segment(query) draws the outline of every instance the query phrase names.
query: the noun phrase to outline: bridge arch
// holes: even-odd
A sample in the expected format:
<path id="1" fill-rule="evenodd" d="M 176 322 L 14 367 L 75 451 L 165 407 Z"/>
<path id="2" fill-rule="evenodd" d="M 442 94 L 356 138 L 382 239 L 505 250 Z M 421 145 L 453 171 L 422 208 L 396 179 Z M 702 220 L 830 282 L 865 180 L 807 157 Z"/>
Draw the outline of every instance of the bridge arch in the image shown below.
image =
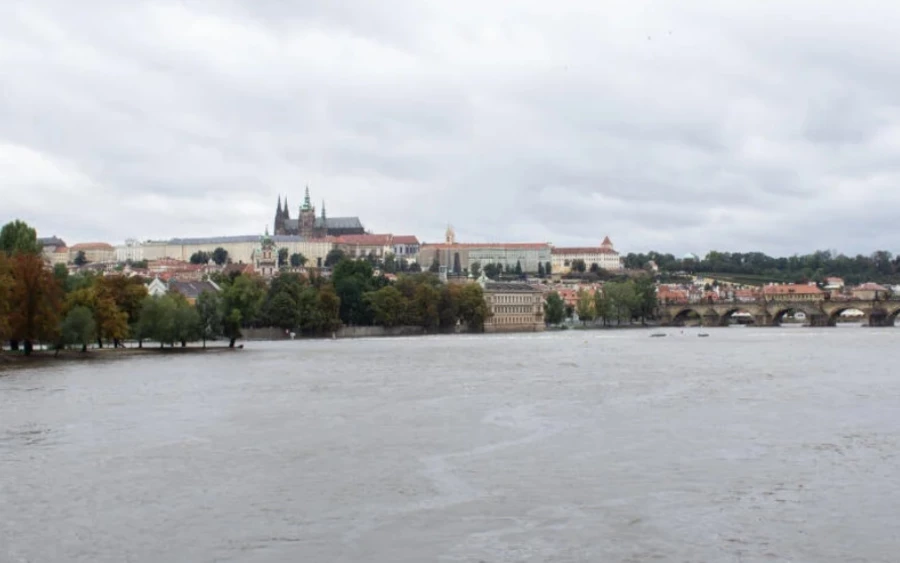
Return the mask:
<path id="1" fill-rule="evenodd" d="M 720 321 L 720 317 L 714 309 L 707 307 L 702 307 L 686 305 L 677 309 L 677 313 L 672 316 L 672 324 L 676 326 L 683 326 L 687 320 L 693 320 L 705 326 L 717 326 Z"/>
<path id="2" fill-rule="evenodd" d="M 816 309 L 799 304 L 788 304 L 772 303 L 770 306 L 771 317 L 773 326 L 779 326 L 786 315 L 790 314 L 803 313 L 807 323 L 812 323 L 815 317 L 820 314 Z"/>
<path id="3" fill-rule="evenodd" d="M 719 315 L 719 326 L 728 326 L 733 315 L 737 313 L 746 313 L 750 315 L 750 319 L 748 323 L 742 323 L 745 324 L 756 324 L 756 319 L 749 307 L 733 306 L 735 307 L 729 307 L 721 311 Z"/>
<path id="4" fill-rule="evenodd" d="M 873 313 L 872 309 L 864 309 L 857 305 L 848 305 L 846 306 L 841 306 L 834 309 L 830 310 L 827 323 L 828 326 L 836 326 L 841 315 L 847 311 L 858 310 L 862 312 L 862 322 L 870 323 Z"/>

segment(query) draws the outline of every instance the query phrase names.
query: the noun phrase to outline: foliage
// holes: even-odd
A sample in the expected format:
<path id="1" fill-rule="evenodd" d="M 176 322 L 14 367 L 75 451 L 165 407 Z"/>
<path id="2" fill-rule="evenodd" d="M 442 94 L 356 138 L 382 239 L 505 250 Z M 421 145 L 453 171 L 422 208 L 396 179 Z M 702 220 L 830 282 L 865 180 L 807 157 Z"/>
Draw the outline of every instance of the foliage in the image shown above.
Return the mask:
<path id="1" fill-rule="evenodd" d="M 553 291 L 548 294 L 544 307 L 544 319 L 546 324 L 555 325 L 562 323 L 565 318 L 565 305 L 563 299 L 557 292 Z"/>
<path id="2" fill-rule="evenodd" d="M 581 289 L 578 291 L 577 298 L 576 311 L 580 320 L 584 323 L 594 320 L 596 316 L 595 304 L 593 296 L 585 289 Z"/>
<path id="3" fill-rule="evenodd" d="M 199 265 L 206 264 L 210 261 L 211 257 L 210 253 L 203 251 L 197 251 L 190 256 L 189 260 L 191 264 Z"/>
<path id="4" fill-rule="evenodd" d="M 277 257 L 277 261 L 278 267 L 284 267 L 288 265 L 289 257 L 289 251 L 287 247 L 283 247 L 278 249 Z"/>
<path id="5" fill-rule="evenodd" d="M 11 266 L 5 252 L 0 251 L 0 341 L 6 340 L 10 335 L 10 326 L 9 317 L 11 306 L 11 299 L 14 282 L 12 275 Z"/>
<path id="6" fill-rule="evenodd" d="M 340 319 L 344 324 L 353 325 L 371 325 L 374 321 L 374 314 L 369 304 L 363 297 L 365 293 L 379 289 L 388 283 L 384 276 L 377 278 L 373 277 L 373 266 L 366 260 L 344 260 L 334 267 L 331 279 L 340 302 Z"/>
<path id="7" fill-rule="evenodd" d="M 478 279 L 481 274 L 481 269 L 482 269 L 480 261 L 476 261 L 471 264 L 471 274 L 474 279 Z"/>
<path id="8" fill-rule="evenodd" d="M 44 249 L 37 240 L 36 230 L 21 220 L 16 220 L 4 225 L 0 231 L 0 251 L 4 252 L 11 257 L 18 254 L 27 254 L 40 255 Z"/>
<path id="9" fill-rule="evenodd" d="M 158 342 L 162 348 L 165 344 L 173 344 L 176 338 L 175 315 L 176 303 L 167 295 L 162 296 L 147 296 L 143 301 L 141 318 L 135 330 L 140 340 L 150 340 Z"/>
<path id="10" fill-rule="evenodd" d="M 72 308 L 68 313 L 62 323 L 61 328 L 61 344 L 66 345 L 81 345 L 81 352 L 86 352 L 88 344 L 94 340 L 97 331 L 92 311 L 87 307 L 79 305 Z"/>
<path id="11" fill-rule="evenodd" d="M 432 273 L 439 273 L 440 269 L 440 263 L 439 258 L 437 253 L 435 253 L 435 255 L 430 266 L 428 271 Z"/>
<path id="12" fill-rule="evenodd" d="M 80 267 L 86 265 L 88 262 L 85 252 L 80 249 L 76 254 L 75 258 L 72 260 L 75 265 Z"/>
<path id="13" fill-rule="evenodd" d="M 11 262 L 11 275 L 13 280 L 9 297 L 9 310 L 10 338 L 16 342 L 12 347 L 16 349 L 18 340 L 24 342 L 25 355 L 31 354 L 34 341 L 55 341 L 58 328 L 62 290 L 52 273 L 46 269 L 40 254 L 20 253 L 13 256 Z"/>
<path id="14" fill-rule="evenodd" d="M 545 265 L 544 271 L 546 276 L 551 276 L 552 274 L 552 267 L 551 262 L 547 261 Z"/>
<path id="15" fill-rule="evenodd" d="M 211 254 L 211 258 L 216 265 L 221 266 L 225 265 L 229 260 L 229 255 L 226 249 L 222 247 L 216 247 Z"/>
<path id="16" fill-rule="evenodd" d="M 200 337 L 205 348 L 207 340 L 213 340 L 222 335 L 223 328 L 222 307 L 222 300 L 219 292 L 207 291 L 203 291 L 198 297 L 195 306 L 198 314 L 200 326 Z"/>
<path id="17" fill-rule="evenodd" d="M 222 296 L 223 333 L 229 338 L 229 347 L 233 347 L 235 342 L 241 335 L 241 326 L 251 326 L 256 320 L 266 297 L 266 291 L 265 282 L 257 276 L 239 275 L 223 287 Z"/>
<path id="18" fill-rule="evenodd" d="M 571 270 L 575 272 L 582 273 L 586 272 L 587 270 L 585 262 L 583 259 L 576 259 L 571 262 Z"/>
<path id="19" fill-rule="evenodd" d="M 324 264 L 325 267 L 332 267 L 347 259 L 346 253 L 342 249 L 335 248 L 330 251 L 326 256 Z"/>
<path id="20" fill-rule="evenodd" d="M 499 277 L 502 272 L 502 266 L 498 264 L 488 263 L 482 268 L 486 277 L 490 279 L 495 280 Z"/>
<path id="21" fill-rule="evenodd" d="M 538 271 L 537 273 L 539 278 L 544 278 L 546 274 L 545 273 L 545 269 L 543 263 L 538 262 Z"/>
<path id="22" fill-rule="evenodd" d="M 517 260 L 514 271 L 514 273 L 520 276 L 523 274 L 523 269 L 521 263 L 521 261 Z"/>
<path id="23" fill-rule="evenodd" d="M 373 315 L 373 319 L 375 323 L 386 327 L 392 327 L 402 324 L 406 321 L 407 313 L 407 300 L 399 290 L 394 286 L 386 286 L 378 290 L 367 293 L 363 296 L 365 300 L 371 308 Z"/>
<path id="24" fill-rule="evenodd" d="M 462 271 L 459 252 L 455 252 L 453 262 L 453 273 L 459 275 Z"/>
<path id="25" fill-rule="evenodd" d="M 67 286 L 69 275 L 68 269 L 65 264 L 58 263 L 54 265 L 53 270 L 53 274 L 62 289 Z"/>
<path id="26" fill-rule="evenodd" d="M 295 253 L 290 255 L 290 265 L 295 268 L 299 268 L 304 266 L 307 262 L 307 258 L 301 253 Z"/>

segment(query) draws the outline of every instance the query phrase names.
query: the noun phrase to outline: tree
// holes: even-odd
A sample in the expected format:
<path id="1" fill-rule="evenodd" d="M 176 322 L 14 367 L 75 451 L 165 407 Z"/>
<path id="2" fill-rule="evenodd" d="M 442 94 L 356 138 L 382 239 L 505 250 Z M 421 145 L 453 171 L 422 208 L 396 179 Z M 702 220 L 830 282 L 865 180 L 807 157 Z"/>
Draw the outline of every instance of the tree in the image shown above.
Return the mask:
<path id="1" fill-rule="evenodd" d="M 440 261 L 437 252 L 436 252 L 429 268 L 429 272 L 434 273 L 439 273 L 440 269 Z"/>
<path id="2" fill-rule="evenodd" d="M 210 261 L 211 257 L 209 253 L 205 251 L 197 251 L 192 254 L 189 259 L 191 264 L 199 265 L 206 264 Z"/>
<path id="3" fill-rule="evenodd" d="M 33 349 L 33 343 L 40 340 L 55 342 L 59 326 L 60 303 L 62 291 L 52 273 L 44 267 L 43 260 L 39 254 L 27 253 L 20 253 L 13 256 L 11 270 L 13 282 L 9 298 L 10 308 L 9 320 L 11 337 L 11 349 L 18 349 L 18 341 L 24 342 L 24 353 L 29 356 Z"/>
<path id="4" fill-rule="evenodd" d="M 594 262 L 595 263 L 592 263 L 589 269 L 590 272 L 595 274 L 599 274 L 601 269 L 598 263 Z"/>
<path id="5" fill-rule="evenodd" d="M 94 339 L 96 332 L 96 325 L 94 320 L 92 311 L 88 308 L 83 306 L 75 306 L 67 314 L 61 326 L 61 339 L 63 345 L 80 345 L 82 354 L 86 352 L 88 344 Z"/>
<path id="6" fill-rule="evenodd" d="M 604 326 L 608 326 L 608 321 L 611 315 L 611 311 L 609 299 L 605 296 L 605 291 L 597 290 L 594 295 L 594 308 L 595 318 L 601 319 Z"/>
<path id="7" fill-rule="evenodd" d="M 331 281 L 340 301 L 340 317 L 343 323 L 357 325 L 371 325 L 374 320 L 372 309 L 363 297 L 365 293 L 376 290 L 381 287 L 373 276 L 373 269 L 371 264 L 364 260 L 356 261 L 346 260 L 337 264 L 333 271 Z"/>
<path id="8" fill-rule="evenodd" d="M 440 292 L 434 287 L 427 284 L 421 284 L 416 289 L 412 307 L 419 325 L 428 330 L 437 328 L 440 323 Z"/>
<path id="9" fill-rule="evenodd" d="M 519 276 L 523 275 L 523 269 L 520 260 L 517 260 L 515 267 L 514 273 Z"/>
<path id="10" fill-rule="evenodd" d="M 593 297 L 586 289 L 579 289 L 577 296 L 577 304 L 576 311 L 580 320 L 585 324 L 595 318 L 595 302 Z"/>
<path id="11" fill-rule="evenodd" d="M 208 291 L 203 291 L 198 297 L 195 305 L 198 313 L 200 325 L 200 335 L 205 349 L 207 340 L 214 340 L 222 334 L 222 304 L 220 296 L 218 292 Z"/>
<path id="12" fill-rule="evenodd" d="M 223 312 L 222 310 L 224 333 L 229 339 L 229 347 L 234 347 L 235 342 L 241 335 L 241 326 L 249 326 L 254 323 L 266 297 L 265 282 L 256 276 L 238 275 L 232 282 L 223 288 L 222 293 Z"/>
<path id="13" fill-rule="evenodd" d="M 86 265 L 88 262 L 84 251 L 80 250 L 76 254 L 75 259 L 74 257 L 73 262 L 75 265 L 80 267 Z"/>
<path id="14" fill-rule="evenodd" d="M 543 263 L 538 262 L 538 277 L 540 278 L 544 278 L 545 276 L 545 271 Z"/>
<path id="15" fill-rule="evenodd" d="M 11 270 L 11 266 L 5 252 L 0 251 L 0 342 L 7 340 L 10 336 L 10 326 L 9 317 L 11 306 L 11 299 L 14 283 Z M 0 344 L 0 351 L 2 351 L 2 344 Z"/>
<path id="16" fill-rule="evenodd" d="M 141 317 L 136 331 L 141 342 L 145 339 L 153 340 L 159 343 L 161 348 L 166 344 L 173 344 L 177 335 L 175 323 L 175 302 L 167 296 L 147 296 L 143 301 Z"/>
<path id="17" fill-rule="evenodd" d="M 454 254 L 453 273 L 457 275 L 459 275 L 462 271 L 459 252 L 455 252 Z"/>
<path id="18" fill-rule="evenodd" d="M 551 325 L 557 325 L 564 321 L 565 315 L 565 305 L 563 300 L 559 294 L 554 291 L 547 296 L 544 308 L 544 319 L 546 324 Z"/>
<path id="19" fill-rule="evenodd" d="M 387 327 L 399 326 L 406 318 L 408 304 L 407 300 L 401 292 L 394 286 L 386 286 L 381 289 L 364 294 L 364 298 L 372 309 L 375 323 Z"/>
<path id="20" fill-rule="evenodd" d="M 490 279 L 497 279 L 501 272 L 501 268 L 497 264 L 489 263 L 482 268 L 486 277 Z"/>
<path id="21" fill-rule="evenodd" d="M 332 267 L 343 261 L 347 259 L 345 252 L 338 248 L 330 250 L 326 257 L 324 264 L 325 267 Z"/>
<path id="22" fill-rule="evenodd" d="M 607 282 L 604 286 L 603 290 L 609 302 L 609 309 L 611 317 L 616 318 L 617 324 L 621 324 L 623 319 L 630 321 L 636 308 L 636 300 L 635 296 L 634 283 L 629 280 L 625 282 Z"/>
<path id="23" fill-rule="evenodd" d="M 409 267 L 408 271 L 412 273 L 418 273 L 422 271 L 421 265 L 417 263 L 419 262 L 412 262 L 409 266 Z"/>
<path id="24" fill-rule="evenodd" d="M 290 256 L 290 265 L 295 268 L 300 268 L 304 266 L 307 262 L 307 258 L 301 253 L 295 253 Z"/>
<path id="25" fill-rule="evenodd" d="M 649 276 L 644 275 L 637 278 L 633 281 L 633 287 L 635 302 L 635 312 L 640 318 L 642 324 L 646 324 L 646 319 L 654 316 L 658 306 L 656 287 L 653 279 Z"/>
<path id="26" fill-rule="evenodd" d="M 53 270 L 53 274 L 58 283 L 61 288 L 65 288 L 67 285 L 69 274 L 68 269 L 65 264 L 58 263 L 54 265 Z"/>
<path id="27" fill-rule="evenodd" d="M 321 331 L 330 332 L 337 330 L 341 325 L 341 320 L 339 315 L 341 303 L 339 298 L 332 285 L 324 285 L 319 292 L 317 305 L 318 325 Z"/>
<path id="28" fill-rule="evenodd" d="M 396 273 L 399 267 L 398 262 L 393 252 L 389 252 L 385 254 L 383 264 L 383 269 L 385 273 Z"/>
<path id="29" fill-rule="evenodd" d="M 198 312 L 194 307 L 190 305 L 185 297 L 177 293 L 170 293 L 164 297 L 172 300 L 174 304 L 174 341 L 180 342 L 182 347 L 186 346 L 187 342 L 192 342 L 202 338 L 202 332 L 201 319 Z"/>
<path id="30" fill-rule="evenodd" d="M 565 317 L 568 319 L 573 319 L 573 318 L 575 311 L 575 307 L 569 304 L 565 304 Z"/>
<path id="31" fill-rule="evenodd" d="M 544 268 L 545 272 L 545 275 L 549 277 L 550 276 L 552 275 L 552 271 L 551 262 L 547 261 Z"/>
<path id="32" fill-rule="evenodd" d="M 571 271 L 580 273 L 584 273 L 586 270 L 586 265 L 584 259 L 574 259 L 571 264 Z"/>
<path id="33" fill-rule="evenodd" d="M 491 314 L 484 297 L 483 291 L 480 285 L 476 284 L 465 284 L 460 291 L 459 296 L 459 317 L 462 322 L 466 324 L 469 330 L 473 332 L 479 332 L 483 331 L 485 321 Z"/>
<path id="34" fill-rule="evenodd" d="M 229 256 L 228 251 L 222 247 L 218 247 L 213 250 L 211 256 L 212 261 L 219 266 L 225 265 L 229 260 Z"/>
<path id="35" fill-rule="evenodd" d="M 11 257 L 18 254 L 24 254 L 41 255 L 43 250 L 42 246 L 37 240 L 36 230 L 21 220 L 16 220 L 4 225 L 0 231 L 0 251 L 4 252 Z"/>
<path id="36" fill-rule="evenodd" d="M 283 247 L 278 249 L 278 267 L 284 267 L 288 265 L 289 255 L 289 251 L 287 247 Z"/>
<path id="37" fill-rule="evenodd" d="M 471 264 L 470 269 L 472 277 L 476 279 L 480 277 L 481 273 L 481 261 L 476 261 Z"/>

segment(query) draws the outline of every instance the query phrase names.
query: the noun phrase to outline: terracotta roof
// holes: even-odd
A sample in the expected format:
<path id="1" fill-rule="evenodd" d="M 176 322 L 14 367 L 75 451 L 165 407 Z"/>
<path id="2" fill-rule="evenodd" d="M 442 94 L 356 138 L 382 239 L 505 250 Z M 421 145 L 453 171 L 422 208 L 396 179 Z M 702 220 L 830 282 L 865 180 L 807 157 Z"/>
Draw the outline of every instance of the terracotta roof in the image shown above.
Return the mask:
<path id="1" fill-rule="evenodd" d="M 449 250 L 467 248 L 491 248 L 514 249 L 540 249 L 549 248 L 549 243 L 454 243 L 452 244 L 442 243 L 436 244 L 423 244 L 422 248 L 432 248 Z"/>
<path id="2" fill-rule="evenodd" d="M 757 297 L 761 293 L 757 290 L 751 289 L 738 289 L 734 291 L 735 297 Z"/>
<path id="3" fill-rule="evenodd" d="M 603 246 L 613 247 L 613 244 L 608 236 L 605 236 L 601 244 Z"/>
<path id="4" fill-rule="evenodd" d="M 343 235 L 335 238 L 335 242 L 339 244 L 345 244 L 367 246 L 390 246 L 392 243 L 392 235 L 388 234 L 365 234 L 363 235 Z"/>
<path id="5" fill-rule="evenodd" d="M 824 293 L 817 286 L 805 284 L 786 284 L 782 285 L 768 285 L 763 288 L 763 293 L 767 295 L 806 294 L 820 294 Z"/>
<path id="6" fill-rule="evenodd" d="M 419 244 L 417 237 L 413 235 L 402 235 L 398 236 L 393 236 L 393 244 L 399 244 L 414 245 Z"/>
<path id="7" fill-rule="evenodd" d="M 616 251 L 608 247 L 555 247 L 551 249 L 552 254 L 569 255 L 596 254 L 619 254 Z"/>
<path id="8" fill-rule="evenodd" d="M 62 246 L 60 247 L 55 248 L 54 253 L 68 253 L 69 251 L 68 247 Z"/>
<path id="9" fill-rule="evenodd" d="M 74 251 L 97 250 L 107 250 L 111 251 L 115 250 L 113 246 L 107 243 L 99 242 L 90 242 L 86 243 L 80 243 L 74 245 L 69 249 Z"/>

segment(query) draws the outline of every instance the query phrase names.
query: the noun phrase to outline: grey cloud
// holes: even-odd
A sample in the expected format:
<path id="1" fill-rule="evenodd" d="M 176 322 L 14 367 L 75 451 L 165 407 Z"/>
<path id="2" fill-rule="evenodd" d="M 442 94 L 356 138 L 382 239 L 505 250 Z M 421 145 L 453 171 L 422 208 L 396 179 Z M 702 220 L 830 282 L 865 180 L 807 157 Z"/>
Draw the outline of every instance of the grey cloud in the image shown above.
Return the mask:
<path id="1" fill-rule="evenodd" d="M 0 5 L 0 162 L 6 167 L 0 185 L 6 219 L 22 216 L 40 229 L 74 240 L 254 233 L 270 222 L 276 195 L 287 194 L 296 207 L 308 182 L 317 202 L 326 198 L 330 215 L 360 215 L 367 227 L 439 240 L 447 223 L 453 223 L 461 240 L 550 240 L 558 244 L 594 244 L 608 233 L 621 249 L 703 253 L 710 248 L 791 254 L 825 247 L 854 252 L 899 246 L 891 226 L 892 207 L 900 202 L 900 113 L 895 104 L 897 47 L 890 29 L 900 9 L 883 3 L 859 10 L 839 2 L 786 1 L 775 5 L 731 5 L 699 0 L 667 5 L 573 2 L 564 9 L 533 0 L 501 5 L 464 0 L 451 5 L 395 0 L 377 3 L 261 0 L 134 2 L 46 0 Z"/>

